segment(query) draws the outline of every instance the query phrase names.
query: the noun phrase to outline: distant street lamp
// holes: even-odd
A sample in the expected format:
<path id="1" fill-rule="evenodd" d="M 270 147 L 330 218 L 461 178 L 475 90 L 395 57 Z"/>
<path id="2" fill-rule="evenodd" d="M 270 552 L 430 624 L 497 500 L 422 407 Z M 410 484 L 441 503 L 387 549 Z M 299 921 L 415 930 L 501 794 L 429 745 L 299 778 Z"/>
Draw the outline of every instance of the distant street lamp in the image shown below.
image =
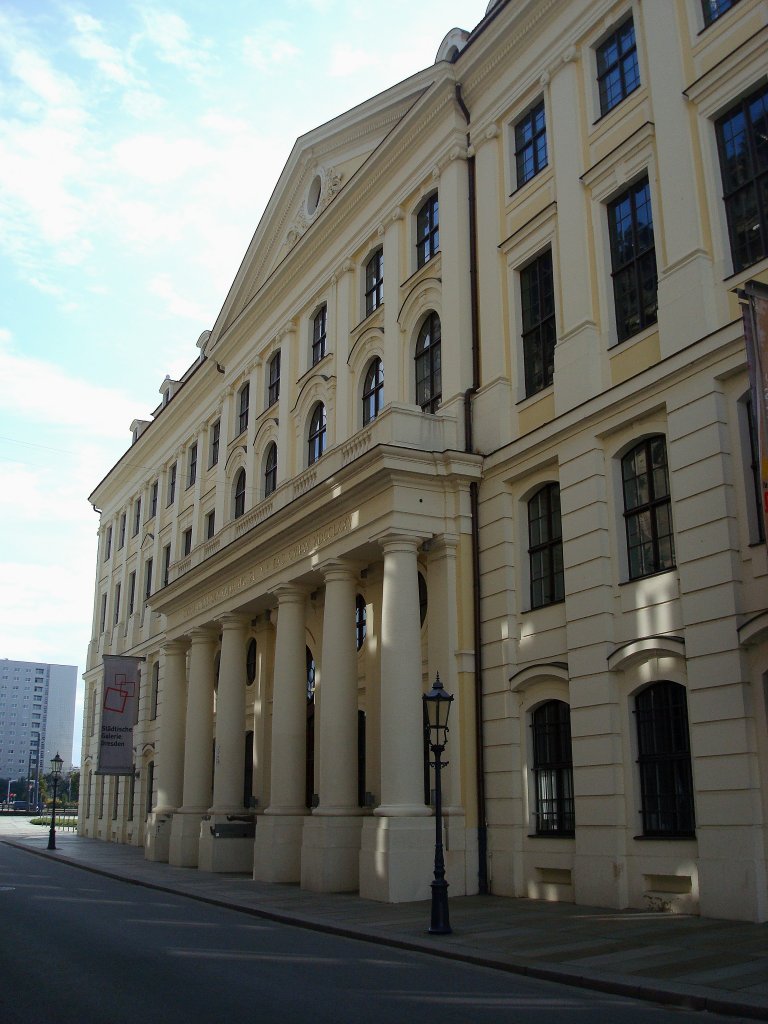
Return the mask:
<path id="1" fill-rule="evenodd" d="M 448 728 L 447 724 L 450 708 L 454 697 L 445 690 L 438 674 L 431 690 L 422 696 L 424 712 L 425 727 L 430 748 L 435 758 L 430 764 L 435 768 L 435 821 L 436 829 L 434 879 L 431 884 L 432 896 L 430 934 L 450 934 L 452 931 L 449 920 L 448 895 L 448 884 L 445 879 L 445 871 L 442 836 L 442 806 L 441 769 L 449 763 L 440 759 L 447 742 Z"/>
<path id="2" fill-rule="evenodd" d="M 52 813 L 48 844 L 47 850 L 56 850 L 55 832 L 56 800 L 58 781 L 62 771 L 63 761 L 58 752 L 51 761 L 51 771 L 54 783 Z"/>

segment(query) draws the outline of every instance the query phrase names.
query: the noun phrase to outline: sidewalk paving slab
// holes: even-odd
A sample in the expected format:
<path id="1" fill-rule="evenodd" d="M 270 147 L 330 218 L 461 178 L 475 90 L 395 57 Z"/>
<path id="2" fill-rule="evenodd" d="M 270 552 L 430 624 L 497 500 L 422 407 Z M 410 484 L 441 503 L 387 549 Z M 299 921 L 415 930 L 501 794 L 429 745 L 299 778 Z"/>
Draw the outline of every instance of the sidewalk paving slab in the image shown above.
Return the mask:
<path id="1" fill-rule="evenodd" d="M 298 886 L 256 882 L 246 875 L 218 875 L 145 860 L 143 849 L 57 832 L 57 851 L 47 851 L 48 830 L 0 819 L 0 840 L 21 849 L 100 874 L 280 922 L 450 958 L 539 978 L 662 1003 L 768 1021 L 768 925 L 631 910 L 616 910 L 487 895 L 455 897 L 450 900 L 451 936 L 428 935 L 429 902 L 385 904 L 362 899 L 355 894 L 308 893 Z"/>

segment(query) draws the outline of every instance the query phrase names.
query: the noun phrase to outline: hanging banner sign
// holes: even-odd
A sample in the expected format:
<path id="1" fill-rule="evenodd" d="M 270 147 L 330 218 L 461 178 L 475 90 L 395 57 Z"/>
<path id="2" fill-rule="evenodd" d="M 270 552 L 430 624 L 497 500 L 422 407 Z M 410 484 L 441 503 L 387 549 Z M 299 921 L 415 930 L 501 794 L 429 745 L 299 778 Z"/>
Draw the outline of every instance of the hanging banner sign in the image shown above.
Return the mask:
<path id="1" fill-rule="evenodd" d="M 133 729 L 137 722 L 142 658 L 104 655 L 104 676 L 100 741 L 97 774 L 122 775 L 132 774 L 134 770 L 133 741 Z"/>
<path id="2" fill-rule="evenodd" d="M 738 295 L 742 302 L 742 308 L 751 396 L 751 403 L 754 416 L 755 438 L 756 485 L 758 489 L 763 522 L 763 535 L 768 544 L 768 286 L 755 281 L 748 281 Z"/>

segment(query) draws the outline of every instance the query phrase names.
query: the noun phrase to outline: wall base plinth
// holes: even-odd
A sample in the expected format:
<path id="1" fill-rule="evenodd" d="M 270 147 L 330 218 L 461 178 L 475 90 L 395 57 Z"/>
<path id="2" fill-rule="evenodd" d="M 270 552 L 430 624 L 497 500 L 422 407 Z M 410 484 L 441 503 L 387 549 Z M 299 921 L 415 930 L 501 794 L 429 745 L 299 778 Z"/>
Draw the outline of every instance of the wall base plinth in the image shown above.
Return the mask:
<path id="1" fill-rule="evenodd" d="M 169 852 L 171 831 L 173 815 L 171 812 L 153 812 L 147 821 L 145 839 L 145 859 L 152 861 L 168 863 L 169 858 Z"/>
<path id="2" fill-rule="evenodd" d="M 339 816 L 312 815 L 306 818 L 303 826 L 301 856 L 301 888 L 317 892 L 357 892 L 359 881 L 359 865 L 362 819 L 359 815 Z"/>
<path id="3" fill-rule="evenodd" d="M 257 881 L 276 883 L 286 883 L 301 882 L 301 856 L 303 827 L 308 815 L 300 814 L 271 815 L 267 813 L 259 817 L 256 831 L 253 867 L 253 878 Z"/>
<path id="4" fill-rule="evenodd" d="M 227 833 L 230 823 L 225 816 L 213 815 L 202 820 L 200 824 L 198 856 L 198 870 L 216 873 L 251 873 L 253 865 L 254 839 L 252 835 L 244 837 Z M 222 825 L 222 834 L 216 834 L 218 825 Z"/>
<path id="5" fill-rule="evenodd" d="M 200 810 L 186 810 L 182 808 L 174 813 L 171 831 L 169 854 L 169 863 L 174 866 L 189 867 L 198 867 L 199 845 L 202 818 L 204 811 Z"/>
<path id="6" fill-rule="evenodd" d="M 431 883 L 434 877 L 435 827 L 434 819 L 430 817 L 390 816 L 374 816 L 363 821 L 359 866 L 360 874 L 359 892 L 361 897 L 391 903 L 426 900 L 431 898 Z"/>

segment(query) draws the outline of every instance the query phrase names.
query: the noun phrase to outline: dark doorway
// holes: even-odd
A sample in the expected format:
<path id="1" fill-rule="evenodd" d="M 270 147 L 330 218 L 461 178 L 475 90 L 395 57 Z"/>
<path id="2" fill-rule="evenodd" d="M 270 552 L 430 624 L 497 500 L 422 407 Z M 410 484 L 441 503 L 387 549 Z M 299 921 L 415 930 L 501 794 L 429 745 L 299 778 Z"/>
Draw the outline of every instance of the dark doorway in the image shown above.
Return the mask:
<path id="1" fill-rule="evenodd" d="M 305 804 L 307 808 L 312 808 L 314 799 L 314 738 L 315 716 L 315 663 L 311 650 L 306 646 L 306 695 L 307 701 L 306 724 L 306 765 L 305 788 Z"/>

